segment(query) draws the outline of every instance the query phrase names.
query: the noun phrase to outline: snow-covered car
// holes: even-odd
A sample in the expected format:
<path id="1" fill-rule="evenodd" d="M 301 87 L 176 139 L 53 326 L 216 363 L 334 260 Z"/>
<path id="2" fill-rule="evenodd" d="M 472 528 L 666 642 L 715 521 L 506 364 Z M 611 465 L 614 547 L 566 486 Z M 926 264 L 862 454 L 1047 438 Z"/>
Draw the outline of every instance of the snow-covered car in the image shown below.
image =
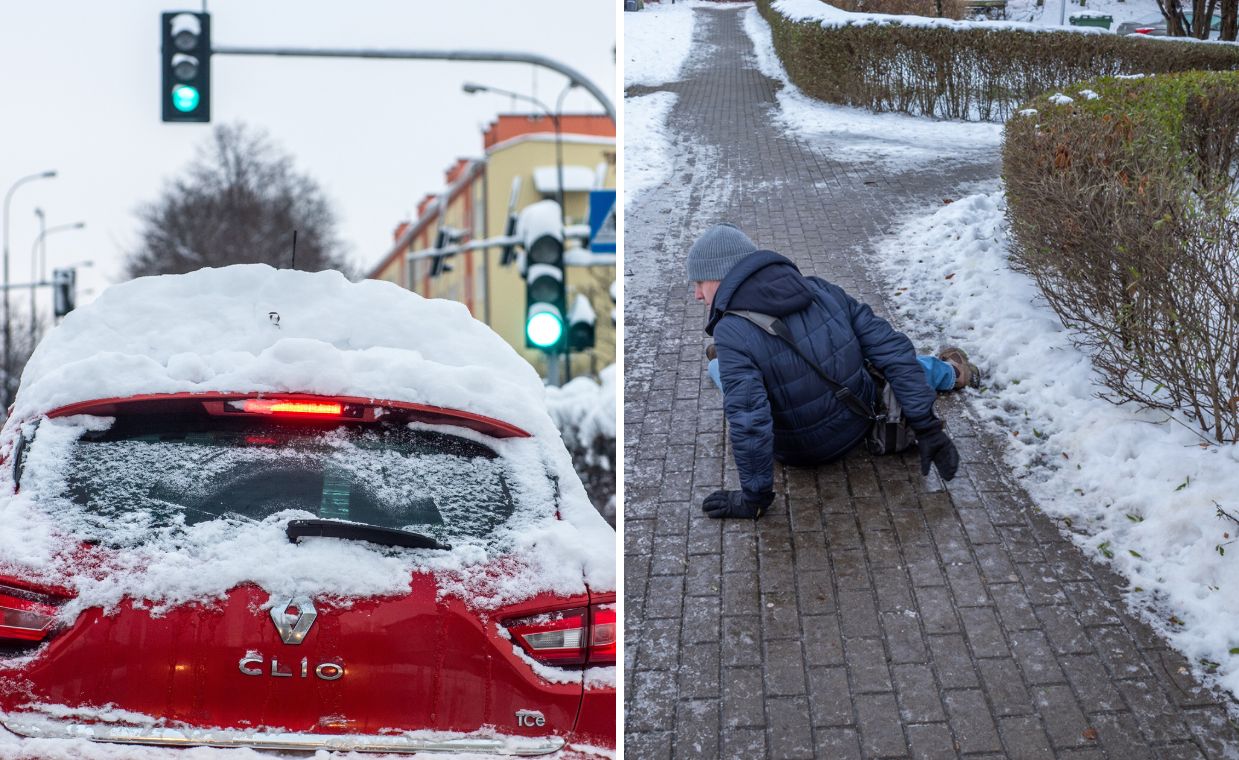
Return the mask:
<path id="1" fill-rule="evenodd" d="M 78 742 L 408 753 L 422 751 L 572 756 L 612 753 L 615 744 L 615 533 L 592 508 L 545 406 L 542 383 L 530 365 L 458 303 L 424 299 L 390 284 L 250 265 L 136 280 L 113 287 L 52 330 L 31 358 L 0 441 L 0 725 L 0 747 L 35 737 Z"/>

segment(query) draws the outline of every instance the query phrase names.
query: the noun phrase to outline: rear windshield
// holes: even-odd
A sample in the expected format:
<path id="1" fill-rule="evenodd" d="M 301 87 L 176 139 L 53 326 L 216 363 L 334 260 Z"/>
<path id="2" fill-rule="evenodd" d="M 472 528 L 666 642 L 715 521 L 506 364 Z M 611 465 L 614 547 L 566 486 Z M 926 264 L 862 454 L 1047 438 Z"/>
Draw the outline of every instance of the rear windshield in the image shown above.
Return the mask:
<path id="1" fill-rule="evenodd" d="M 285 510 L 300 510 L 325 519 L 336 519 L 415 531 L 448 543 L 468 538 L 485 538 L 513 514 L 514 504 L 503 459 L 484 445 L 453 435 L 411 429 L 400 423 L 318 429 L 243 419 L 216 418 L 192 424 L 120 418 L 106 431 L 88 432 L 69 447 L 69 462 L 54 489 L 64 506 L 78 506 L 90 536 L 108 543 L 131 543 L 145 535 L 216 519 L 256 521 Z"/>

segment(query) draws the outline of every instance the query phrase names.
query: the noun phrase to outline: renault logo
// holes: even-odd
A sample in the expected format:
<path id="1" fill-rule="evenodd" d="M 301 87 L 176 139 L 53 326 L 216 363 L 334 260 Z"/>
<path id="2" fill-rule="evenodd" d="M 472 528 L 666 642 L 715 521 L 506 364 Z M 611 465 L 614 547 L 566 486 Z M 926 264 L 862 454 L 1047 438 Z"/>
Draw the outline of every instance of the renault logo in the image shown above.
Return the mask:
<path id="1" fill-rule="evenodd" d="M 301 644 L 315 621 L 317 614 L 311 600 L 307 597 L 302 596 L 288 599 L 272 608 L 270 615 L 284 643 L 292 645 Z"/>

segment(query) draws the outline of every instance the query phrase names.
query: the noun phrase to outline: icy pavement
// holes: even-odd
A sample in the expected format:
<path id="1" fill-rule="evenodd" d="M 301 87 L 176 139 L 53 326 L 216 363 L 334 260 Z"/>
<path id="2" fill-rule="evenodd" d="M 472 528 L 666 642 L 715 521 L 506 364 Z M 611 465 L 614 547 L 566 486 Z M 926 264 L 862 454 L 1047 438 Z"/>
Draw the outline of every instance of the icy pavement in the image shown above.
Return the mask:
<path id="1" fill-rule="evenodd" d="M 675 147 L 668 177 L 626 208 L 626 753 L 634 757 L 895 757 L 1234 758 L 1239 740 L 1219 696 L 1198 686 L 1187 660 L 1123 607 L 1124 580 L 1086 558 L 1015 484 L 998 442 L 970 417 L 958 396 L 938 402 L 965 463 L 949 487 L 922 479 L 914 456 L 873 458 L 860 451 L 829 467 L 777 471 L 778 499 L 761 521 L 719 523 L 701 515 L 700 498 L 736 478 L 723 433 L 721 398 L 704 373 L 704 314 L 684 282 L 683 255 L 697 234 L 721 218 L 739 223 L 759 244 L 792 256 L 805 272 L 833 280 L 888 315 L 894 290 L 865 271 L 877 242 L 908 214 L 963 197 L 999 174 L 997 153 L 980 150 L 954 163 L 859 162 L 845 130 L 805 132 L 783 121 L 777 82 L 762 74 L 744 25 L 747 7 L 696 12 L 694 51 L 678 81 L 661 88 L 678 95 L 659 138 Z M 859 137 L 914 144 L 921 138 L 884 117 L 865 122 Z"/>

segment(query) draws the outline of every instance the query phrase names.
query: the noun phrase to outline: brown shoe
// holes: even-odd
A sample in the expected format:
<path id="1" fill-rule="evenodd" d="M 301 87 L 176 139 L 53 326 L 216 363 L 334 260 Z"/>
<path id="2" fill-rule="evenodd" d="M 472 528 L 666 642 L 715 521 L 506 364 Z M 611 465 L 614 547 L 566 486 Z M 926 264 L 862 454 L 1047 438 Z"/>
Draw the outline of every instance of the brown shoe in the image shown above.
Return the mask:
<path id="1" fill-rule="evenodd" d="M 714 344 L 712 342 L 706 346 L 705 351 L 706 356 L 708 360 L 714 360 L 717 356 L 717 352 Z"/>
<path id="2" fill-rule="evenodd" d="M 956 382 L 953 390 L 959 390 L 965 387 L 980 388 L 981 373 L 975 364 L 970 362 L 966 353 L 960 347 L 948 346 L 938 354 L 938 358 L 952 366 L 956 372 Z"/>

